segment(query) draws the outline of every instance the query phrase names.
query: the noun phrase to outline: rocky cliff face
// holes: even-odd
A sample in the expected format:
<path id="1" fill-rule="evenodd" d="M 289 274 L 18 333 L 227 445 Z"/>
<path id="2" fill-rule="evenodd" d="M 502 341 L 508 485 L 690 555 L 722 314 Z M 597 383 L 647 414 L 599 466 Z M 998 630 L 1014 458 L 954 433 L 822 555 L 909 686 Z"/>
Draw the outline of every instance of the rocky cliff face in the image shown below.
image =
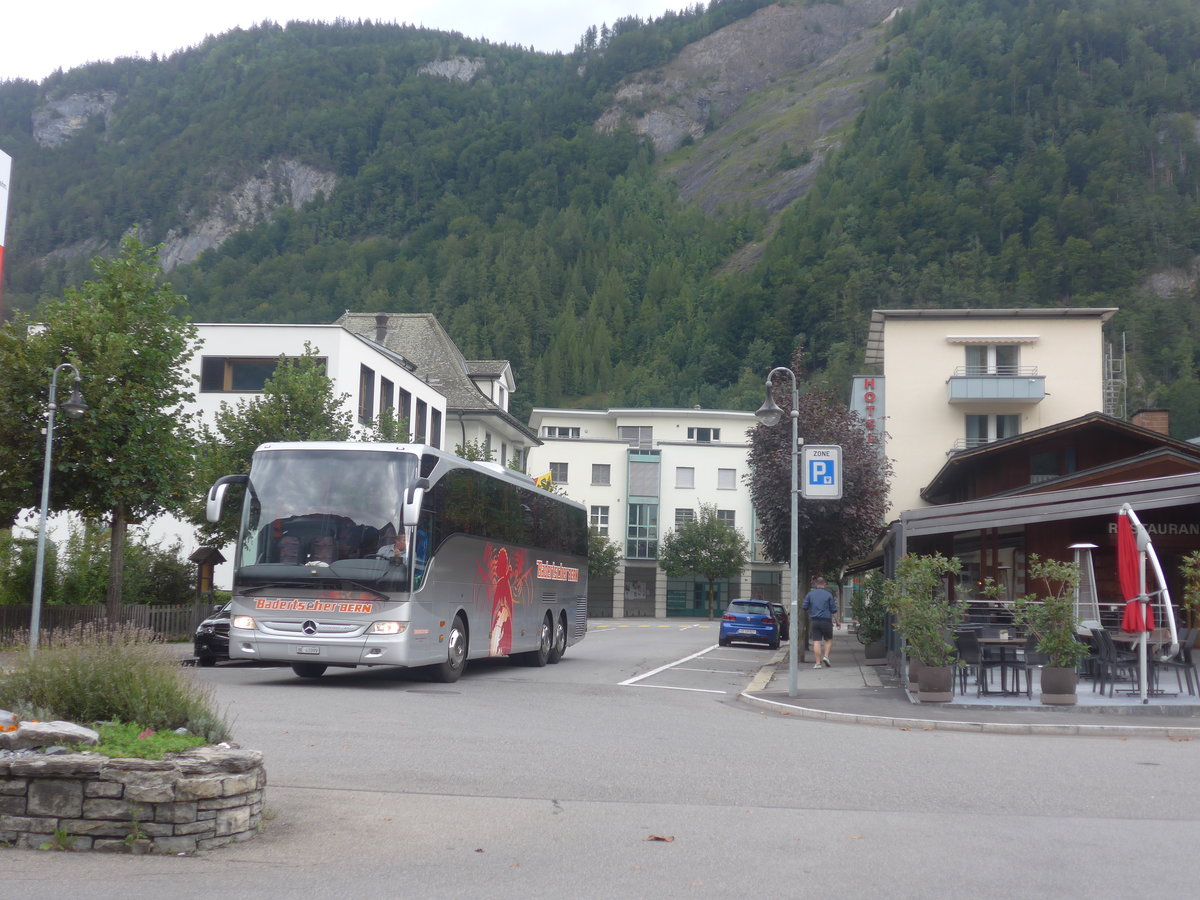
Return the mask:
<path id="1" fill-rule="evenodd" d="M 101 91 L 87 94 L 74 94 L 63 98 L 47 101 L 45 105 L 34 111 L 32 118 L 33 137 L 38 144 L 45 147 L 58 147 L 67 142 L 73 135 L 86 126 L 96 117 L 102 117 L 107 124 L 118 95 L 115 91 Z"/>
<path id="2" fill-rule="evenodd" d="M 803 194 L 828 151 L 838 144 L 842 130 L 850 126 L 865 103 L 871 86 L 882 76 L 875 65 L 883 51 L 884 24 L 897 10 L 896 0 L 846 0 L 840 5 L 771 5 L 687 47 L 671 63 L 627 81 L 618 90 L 613 104 L 595 124 L 603 132 L 626 126 L 648 136 L 664 159 L 665 172 L 678 182 L 682 196 L 709 211 L 723 205 L 749 203 L 775 213 Z"/>
<path id="3" fill-rule="evenodd" d="M 319 192 L 330 194 L 337 183 L 336 175 L 287 159 L 267 162 L 258 174 L 242 183 L 221 200 L 214 211 L 202 217 L 185 216 L 189 221 L 185 228 L 172 230 L 165 239 L 160 257 L 164 269 L 168 271 L 178 265 L 192 262 L 207 250 L 215 248 L 234 233 L 253 227 L 269 219 L 274 212 L 286 205 L 296 208 L 315 198 Z"/>

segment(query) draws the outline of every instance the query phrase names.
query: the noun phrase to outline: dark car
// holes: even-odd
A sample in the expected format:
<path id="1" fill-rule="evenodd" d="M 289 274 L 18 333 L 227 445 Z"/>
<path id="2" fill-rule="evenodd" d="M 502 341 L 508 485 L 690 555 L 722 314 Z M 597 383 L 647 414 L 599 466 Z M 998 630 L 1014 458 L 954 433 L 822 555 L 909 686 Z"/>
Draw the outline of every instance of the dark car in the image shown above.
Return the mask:
<path id="1" fill-rule="evenodd" d="M 779 624 L 780 634 L 780 640 L 785 641 L 790 640 L 790 617 L 786 607 L 781 603 L 771 601 L 770 605 L 775 616 Z"/>
<path id="2" fill-rule="evenodd" d="M 731 601 L 722 618 L 719 633 L 719 644 L 726 647 L 733 641 L 765 643 L 772 649 L 778 649 L 780 642 L 780 625 L 770 604 L 766 601 L 737 599 Z"/>
<path id="3" fill-rule="evenodd" d="M 226 604 L 199 624 L 195 632 L 194 639 L 194 652 L 197 666 L 213 666 L 218 660 L 229 659 L 230 604 Z"/>

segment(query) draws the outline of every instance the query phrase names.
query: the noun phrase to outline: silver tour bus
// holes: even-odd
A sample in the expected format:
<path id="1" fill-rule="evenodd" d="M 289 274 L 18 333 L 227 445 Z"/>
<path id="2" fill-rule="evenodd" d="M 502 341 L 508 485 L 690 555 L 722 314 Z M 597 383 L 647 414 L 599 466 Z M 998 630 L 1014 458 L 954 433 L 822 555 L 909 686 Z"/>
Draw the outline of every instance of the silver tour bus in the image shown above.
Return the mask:
<path id="1" fill-rule="evenodd" d="M 585 506 L 534 486 L 531 478 L 492 463 L 472 462 L 431 446 L 383 443 L 283 442 L 263 444 L 254 452 L 250 473 L 220 478 L 207 493 L 207 519 L 218 522 L 226 491 L 242 485 L 244 495 L 234 565 L 229 657 L 284 662 L 300 677 L 317 678 L 331 666 L 428 666 L 436 681 L 456 682 L 470 658 L 512 657 L 536 666 L 555 663 L 586 634 L 587 522 Z"/>

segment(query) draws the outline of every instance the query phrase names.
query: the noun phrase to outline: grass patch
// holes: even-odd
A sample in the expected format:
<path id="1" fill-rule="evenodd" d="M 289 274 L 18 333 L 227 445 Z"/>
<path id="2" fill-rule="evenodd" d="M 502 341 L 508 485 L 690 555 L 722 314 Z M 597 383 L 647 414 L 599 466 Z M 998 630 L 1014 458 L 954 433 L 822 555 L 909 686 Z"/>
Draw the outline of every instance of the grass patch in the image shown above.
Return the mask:
<path id="1" fill-rule="evenodd" d="M 182 752 L 208 743 L 204 737 L 188 733 L 177 733 L 173 731 L 153 731 L 132 723 L 100 723 L 97 729 L 101 743 L 97 746 L 80 745 L 74 749 L 81 752 L 95 752 L 111 758 L 123 758 L 162 759 L 166 753 Z"/>
<path id="2" fill-rule="evenodd" d="M 21 657 L 9 671 L 0 676 L 0 707 L 13 711 L 20 719 L 65 720 L 88 726 L 94 723 L 135 723 L 141 731 L 172 732 L 182 727 L 205 743 L 215 743 L 229 738 L 229 725 L 217 711 L 210 688 L 195 681 L 165 650 L 152 631 L 130 626 L 107 628 L 89 624 L 70 629 L 51 647 L 39 649 L 35 657 Z"/>

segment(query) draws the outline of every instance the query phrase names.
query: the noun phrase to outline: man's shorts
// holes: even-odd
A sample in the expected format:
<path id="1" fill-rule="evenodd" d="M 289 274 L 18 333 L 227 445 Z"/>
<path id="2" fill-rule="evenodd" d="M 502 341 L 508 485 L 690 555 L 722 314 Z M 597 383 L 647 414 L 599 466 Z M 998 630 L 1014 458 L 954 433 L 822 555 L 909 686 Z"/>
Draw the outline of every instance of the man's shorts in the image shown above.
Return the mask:
<path id="1" fill-rule="evenodd" d="M 830 619 L 810 619 L 810 625 L 811 639 L 815 641 L 831 641 L 833 636 L 833 621 Z"/>

